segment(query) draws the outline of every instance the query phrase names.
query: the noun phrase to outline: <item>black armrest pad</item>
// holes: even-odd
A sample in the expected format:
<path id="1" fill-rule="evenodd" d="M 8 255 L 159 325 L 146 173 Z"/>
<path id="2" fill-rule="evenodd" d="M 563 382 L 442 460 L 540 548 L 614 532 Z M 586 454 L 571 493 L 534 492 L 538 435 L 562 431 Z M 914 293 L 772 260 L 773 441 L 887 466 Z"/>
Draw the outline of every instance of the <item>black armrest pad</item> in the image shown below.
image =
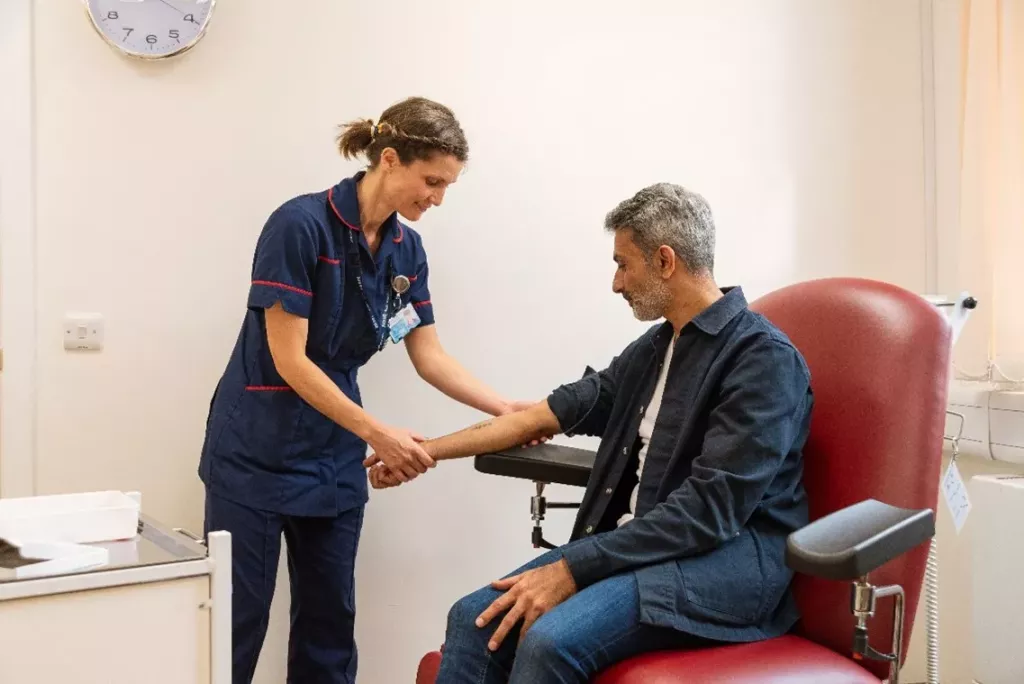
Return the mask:
<path id="1" fill-rule="evenodd" d="M 834 580 L 854 580 L 875 570 L 935 536 L 934 511 L 902 509 L 869 499 L 840 510 L 813 522 L 790 535 L 787 542 L 786 563 L 792 569 L 803 574 Z"/>
<path id="2" fill-rule="evenodd" d="M 592 451 L 571 447 L 548 444 L 543 444 L 532 447 L 524 448 L 519 447 L 499 452 L 475 456 L 475 469 L 483 473 L 550 483 L 586 487 L 591 473 L 596 454 Z"/>

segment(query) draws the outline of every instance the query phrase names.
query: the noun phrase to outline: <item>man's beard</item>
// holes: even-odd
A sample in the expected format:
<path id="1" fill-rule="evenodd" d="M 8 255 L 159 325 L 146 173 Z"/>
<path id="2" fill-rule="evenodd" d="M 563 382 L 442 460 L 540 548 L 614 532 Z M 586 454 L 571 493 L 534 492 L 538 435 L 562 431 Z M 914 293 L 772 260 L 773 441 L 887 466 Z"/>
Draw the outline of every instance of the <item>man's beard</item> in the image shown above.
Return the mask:
<path id="1" fill-rule="evenodd" d="M 629 293 L 627 299 L 633 310 L 635 317 L 641 321 L 651 321 L 656 320 L 664 316 L 671 298 L 668 286 L 661 280 L 655 277 L 651 277 L 639 288 Z"/>

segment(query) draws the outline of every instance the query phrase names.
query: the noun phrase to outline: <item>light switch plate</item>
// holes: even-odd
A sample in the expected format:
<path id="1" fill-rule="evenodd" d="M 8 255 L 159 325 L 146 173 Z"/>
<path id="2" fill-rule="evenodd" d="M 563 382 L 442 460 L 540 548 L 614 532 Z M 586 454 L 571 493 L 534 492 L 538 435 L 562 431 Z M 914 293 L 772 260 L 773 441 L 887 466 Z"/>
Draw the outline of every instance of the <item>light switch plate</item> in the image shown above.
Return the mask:
<path id="1" fill-rule="evenodd" d="M 94 351 L 102 349 L 104 334 L 103 318 L 100 314 L 90 313 L 70 313 L 65 316 L 63 332 L 64 336 L 64 350 L 87 350 Z"/>

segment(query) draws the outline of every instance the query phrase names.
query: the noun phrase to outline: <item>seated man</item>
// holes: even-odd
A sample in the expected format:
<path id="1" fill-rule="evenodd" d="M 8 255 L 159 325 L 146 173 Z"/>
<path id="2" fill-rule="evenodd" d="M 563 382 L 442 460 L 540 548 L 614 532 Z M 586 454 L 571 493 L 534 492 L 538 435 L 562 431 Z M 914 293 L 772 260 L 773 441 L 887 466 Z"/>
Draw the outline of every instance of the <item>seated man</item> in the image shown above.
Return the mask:
<path id="1" fill-rule="evenodd" d="M 749 310 L 741 289 L 720 290 L 712 275 L 715 234 L 711 211 L 702 197 L 675 185 L 658 184 L 641 191 L 608 214 L 605 227 L 614 232 L 615 292 L 623 295 L 640 320 L 667 319 L 630 344 L 607 368 L 552 391 L 546 402 L 422 444 L 435 461 L 501 450 L 558 433 L 601 436 L 601 443 L 569 544 L 541 556 L 510 576 L 459 600 L 450 611 L 438 684 L 585 682 L 611 664 L 646 651 L 768 639 L 788 632 L 799 618 L 784 557 L 787 535 L 808 523 L 807 501 L 802 482 L 802 450 L 807 439 L 813 400 L 805 360 L 785 336 L 763 317 Z M 374 487 L 395 486 L 397 480 L 372 456 L 366 461 Z"/>

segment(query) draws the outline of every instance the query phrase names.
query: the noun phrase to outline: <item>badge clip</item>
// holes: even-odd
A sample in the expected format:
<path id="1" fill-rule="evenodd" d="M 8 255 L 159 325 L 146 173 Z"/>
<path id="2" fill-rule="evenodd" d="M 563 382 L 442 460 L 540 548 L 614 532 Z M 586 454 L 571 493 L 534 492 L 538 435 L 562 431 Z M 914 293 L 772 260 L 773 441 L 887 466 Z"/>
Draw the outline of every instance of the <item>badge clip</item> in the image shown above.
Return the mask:
<path id="1" fill-rule="evenodd" d="M 411 285 L 409 278 L 403 275 L 397 275 L 392 280 L 392 286 L 395 292 L 401 295 L 408 291 Z"/>

